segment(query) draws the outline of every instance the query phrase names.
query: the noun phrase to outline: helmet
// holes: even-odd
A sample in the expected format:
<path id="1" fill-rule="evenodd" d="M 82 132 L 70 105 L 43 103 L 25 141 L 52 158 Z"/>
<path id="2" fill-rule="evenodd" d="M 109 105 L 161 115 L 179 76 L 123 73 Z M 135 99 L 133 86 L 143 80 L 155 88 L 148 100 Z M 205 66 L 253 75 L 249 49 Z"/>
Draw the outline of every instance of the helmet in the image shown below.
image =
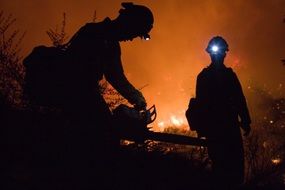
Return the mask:
<path id="1" fill-rule="evenodd" d="M 224 53 L 228 51 L 229 51 L 228 46 L 228 45 L 225 39 L 224 39 L 220 36 L 216 36 L 214 37 L 210 40 L 206 49 L 207 52 L 211 54 L 215 54 Z"/>
<path id="2" fill-rule="evenodd" d="M 126 21 L 133 29 L 139 33 L 140 37 L 144 38 L 145 39 L 149 39 L 150 37 L 148 33 L 152 29 L 153 25 L 154 19 L 153 15 L 150 9 L 144 6 L 140 5 L 136 5 L 130 2 L 124 2 L 121 4 L 124 9 L 120 9 L 119 14 L 120 12 L 120 17 Z"/>

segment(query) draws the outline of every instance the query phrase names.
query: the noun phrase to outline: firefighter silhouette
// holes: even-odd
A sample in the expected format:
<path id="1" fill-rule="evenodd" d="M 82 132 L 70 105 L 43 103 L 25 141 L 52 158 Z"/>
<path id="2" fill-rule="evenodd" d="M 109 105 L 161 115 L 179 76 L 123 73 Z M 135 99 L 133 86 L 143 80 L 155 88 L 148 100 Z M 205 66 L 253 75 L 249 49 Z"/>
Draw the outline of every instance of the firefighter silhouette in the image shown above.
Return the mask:
<path id="1" fill-rule="evenodd" d="M 227 42 L 221 36 L 216 36 L 210 40 L 206 49 L 211 58 L 211 64 L 200 72 L 197 78 L 196 89 L 196 98 L 199 103 L 199 106 L 202 106 L 205 111 L 202 117 L 204 121 L 207 121 L 202 136 L 205 136 L 208 142 L 208 152 L 209 156 L 212 161 L 212 166 L 215 177 L 215 183 L 221 186 L 228 187 L 242 184 L 244 179 L 244 153 L 240 127 L 244 130 L 244 135 L 248 135 L 250 132 L 250 125 L 251 121 L 244 94 L 243 93 L 242 88 L 237 76 L 232 69 L 225 66 L 224 64 L 224 60 L 228 51 L 229 51 Z"/>
<path id="2" fill-rule="evenodd" d="M 79 29 L 66 46 L 66 56 L 69 61 L 64 74 L 68 80 L 68 85 L 67 89 L 71 89 L 69 94 L 62 100 L 64 103 L 63 109 L 72 126 L 68 129 L 68 140 L 72 156 L 68 156 L 69 158 L 81 160 L 80 162 L 88 165 L 87 162 L 93 163 L 97 162 L 106 172 L 103 162 L 107 165 L 113 162 L 111 154 L 113 154 L 111 149 L 115 148 L 116 151 L 119 147 L 120 140 L 116 133 L 116 128 L 121 126 L 115 126 L 111 112 L 100 91 L 99 83 L 104 77 L 112 86 L 138 110 L 142 110 L 146 108 L 146 101 L 142 93 L 131 84 L 125 76 L 121 60 L 121 55 L 120 42 L 131 40 L 137 37 L 140 37 L 145 40 L 150 38 L 149 33 L 153 26 L 154 18 L 150 9 L 142 5 L 138 5 L 131 3 L 122 3 L 122 9 L 120 9 L 118 17 L 113 20 L 107 17 L 103 21 L 95 23 L 88 23 Z"/>
<path id="3" fill-rule="evenodd" d="M 73 36 L 68 45 L 67 53 L 72 60 L 69 69 L 73 71 L 74 75 L 70 83 L 75 90 L 70 94 L 69 109 L 75 111 L 76 116 L 81 116 L 87 121 L 98 124 L 100 126 L 91 126 L 95 129 L 98 130 L 111 120 L 111 113 L 106 103 L 100 93 L 99 87 L 98 83 L 104 76 L 109 83 L 124 97 L 133 105 L 139 109 L 144 109 L 146 106 L 146 101 L 142 93 L 133 86 L 127 79 L 124 73 L 121 61 L 121 52 L 119 42 L 130 40 L 137 37 L 145 39 L 149 38 L 149 33 L 152 28 L 153 22 L 153 17 L 152 13 L 147 7 L 140 5 L 136 5 L 132 3 L 122 3 L 123 8 L 119 12 L 119 16 L 113 20 L 107 18 L 101 22 L 95 23 L 88 23 L 84 26 L 80 28 L 78 32 Z"/>

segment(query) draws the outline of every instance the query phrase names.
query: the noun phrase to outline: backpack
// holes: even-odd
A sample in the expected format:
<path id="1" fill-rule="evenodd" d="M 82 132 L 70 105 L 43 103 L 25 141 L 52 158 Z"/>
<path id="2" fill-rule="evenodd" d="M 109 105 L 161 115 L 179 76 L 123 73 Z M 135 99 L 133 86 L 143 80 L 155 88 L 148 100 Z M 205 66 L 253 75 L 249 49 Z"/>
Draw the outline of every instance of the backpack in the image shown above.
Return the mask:
<path id="1" fill-rule="evenodd" d="M 31 104 L 43 106 L 57 106 L 63 103 L 61 102 L 67 94 L 66 82 L 68 80 L 65 75 L 65 71 L 67 66 L 67 62 L 65 54 L 65 50 L 63 48 L 55 47 L 39 46 L 34 48 L 30 54 L 23 60 L 23 64 L 26 72 L 25 76 L 24 93 L 25 96 Z"/>
<path id="2" fill-rule="evenodd" d="M 204 137 L 207 131 L 207 127 L 209 127 L 209 116 L 207 111 L 199 101 L 195 98 L 191 98 L 189 102 L 188 108 L 185 113 L 185 115 L 189 125 L 191 131 L 195 131 L 197 132 L 199 137 Z"/>
<path id="3" fill-rule="evenodd" d="M 101 80 L 103 76 L 102 65 L 98 64 L 93 64 L 85 65 L 79 68 L 76 62 L 90 62 L 89 57 L 84 60 L 77 60 L 81 57 L 72 56 L 74 51 L 87 51 L 81 47 L 86 45 L 86 40 L 91 40 L 84 35 L 90 35 L 89 31 L 93 31 L 92 36 L 96 36 L 98 32 L 94 28 L 94 23 L 88 24 L 83 27 L 77 32 L 74 35 L 67 43 L 58 47 L 37 46 L 32 51 L 23 61 L 26 72 L 25 76 L 24 95 L 27 100 L 33 105 L 48 106 L 63 106 L 70 105 L 77 96 L 76 93 L 80 93 L 79 85 L 78 78 L 82 78 L 80 80 L 90 81 L 90 76 L 91 74 L 93 79 Z M 87 47 L 88 51 L 92 52 L 92 57 L 94 54 L 94 47 Z M 95 70 L 98 72 L 92 73 L 90 72 Z M 101 40 L 103 44 L 106 41 Z M 86 75 L 86 69 L 88 72 Z"/>

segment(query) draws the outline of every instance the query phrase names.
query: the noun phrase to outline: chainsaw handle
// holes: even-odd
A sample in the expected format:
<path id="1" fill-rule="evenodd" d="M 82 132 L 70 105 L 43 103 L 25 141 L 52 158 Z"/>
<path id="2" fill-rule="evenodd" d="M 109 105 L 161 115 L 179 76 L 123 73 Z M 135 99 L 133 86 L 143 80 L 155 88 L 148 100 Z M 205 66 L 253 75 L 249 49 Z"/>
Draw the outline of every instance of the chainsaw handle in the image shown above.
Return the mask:
<path id="1" fill-rule="evenodd" d="M 148 119 L 149 119 L 147 122 L 147 124 L 149 124 L 155 121 L 155 120 L 157 116 L 156 108 L 154 104 L 153 106 L 146 110 L 146 113 L 149 113 Z"/>

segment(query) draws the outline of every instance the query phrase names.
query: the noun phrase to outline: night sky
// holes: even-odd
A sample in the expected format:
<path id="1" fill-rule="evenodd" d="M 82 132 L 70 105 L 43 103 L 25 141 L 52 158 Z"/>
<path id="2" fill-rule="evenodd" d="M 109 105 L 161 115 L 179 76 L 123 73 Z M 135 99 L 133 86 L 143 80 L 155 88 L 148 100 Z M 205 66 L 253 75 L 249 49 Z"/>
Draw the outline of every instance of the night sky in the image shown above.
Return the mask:
<path id="1" fill-rule="evenodd" d="M 285 69 L 280 60 L 285 57 L 285 24 L 283 20 L 285 16 L 285 0 L 228 0 L 140 0 L 133 3 L 146 5 L 152 10 L 155 18 L 154 27 L 150 33 L 151 41 L 143 41 L 138 38 L 131 42 L 121 42 L 123 67 L 128 78 L 137 88 L 147 85 L 142 91 L 145 95 L 148 105 L 156 104 L 158 111 L 158 117 L 157 122 L 167 121 L 174 116 L 183 120 L 184 112 L 188 104 L 189 98 L 195 94 L 196 75 L 211 62 L 205 50 L 208 42 L 213 36 L 219 35 L 224 37 L 228 42 L 230 51 L 225 61 L 227 66 L 231 66 L 238 75 L 245 91 L 251 85 L 261 86 L 265 85 L 275 95 L 275 89 L 285 84 Z M 97 15 L 97 22 L 102 21 L 105 17 L 116 18 L 122 1 L 116 0 L 106 0 L 102 1 L 96 0 L 48 0 L 0 0 L 0 6 L 6 15 L 11 14 L 17 19 L 15 27 L 27 32 L 22 45 L 22 53 L 25 57 L 37 45 L 51 45 L 46 32 L 49 28 L 54 28 L 61 23 L 64 11 L 67 17 L 66 31 L 70 37 L 82 26 L 87 22 L 91 22 L 95 11 Z"/>

